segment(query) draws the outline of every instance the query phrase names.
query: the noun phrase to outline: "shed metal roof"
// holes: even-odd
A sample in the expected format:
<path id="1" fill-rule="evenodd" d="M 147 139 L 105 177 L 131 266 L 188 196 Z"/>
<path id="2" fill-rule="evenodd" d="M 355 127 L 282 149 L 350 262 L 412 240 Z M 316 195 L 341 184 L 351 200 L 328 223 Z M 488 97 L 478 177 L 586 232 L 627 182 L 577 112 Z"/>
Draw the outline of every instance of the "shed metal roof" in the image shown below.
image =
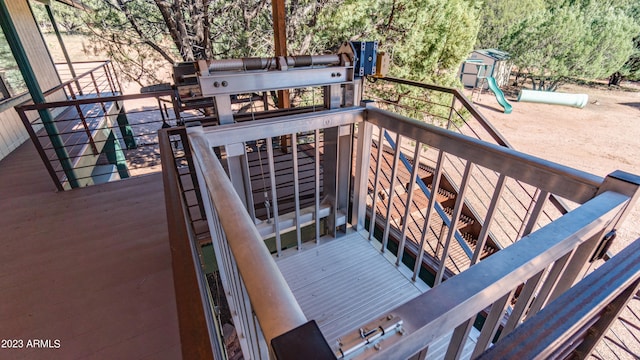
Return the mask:
<path id="1" fill-rule="evenodd" d="M 511 59 L 511 58 L 510 54 L 504 51 L 497 49 L 478 49 L 480 50 L 475 50 L 473 51 L 492 58 L 496 60 L 507 60 Z"/>

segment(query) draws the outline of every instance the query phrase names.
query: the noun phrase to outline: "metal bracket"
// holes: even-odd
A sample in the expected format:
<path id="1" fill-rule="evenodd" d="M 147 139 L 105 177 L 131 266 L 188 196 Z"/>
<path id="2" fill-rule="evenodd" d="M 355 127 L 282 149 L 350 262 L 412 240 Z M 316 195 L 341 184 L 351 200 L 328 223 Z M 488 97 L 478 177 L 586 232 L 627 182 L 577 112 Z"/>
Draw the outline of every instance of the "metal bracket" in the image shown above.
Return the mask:
<path id="1" fill-rule="evenodd" d="M 372 322 L 345 336 L 338 339 L 338 350 L 334 353 L 338 359 L 342 359 L 349 358 L 365 350 L 368 346 L 372 346 L 376 350 L 380 349 L 380 341 L 397 333 L 401 335 L 405 333 L 402 327 L 403 322 L 400 318 L 390 314 L 390 315 Z"/>
<path id="2" fill-rule="evenodd" d="M 598 245 L 594 253 L 589 261 L 592 262 L 605 258 L 610 247 L 617 235 L 616 229 L 613 229 L 605 235 Z"/>

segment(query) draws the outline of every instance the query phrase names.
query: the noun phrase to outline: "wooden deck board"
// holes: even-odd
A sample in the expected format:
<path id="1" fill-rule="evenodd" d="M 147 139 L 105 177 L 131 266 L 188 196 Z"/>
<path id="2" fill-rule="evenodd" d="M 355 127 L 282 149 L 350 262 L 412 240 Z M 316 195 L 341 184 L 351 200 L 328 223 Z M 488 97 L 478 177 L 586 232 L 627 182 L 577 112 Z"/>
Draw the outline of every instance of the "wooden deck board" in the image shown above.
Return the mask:
<path id="1" fill-rule="evenodd" d="M 335 349 L 337 339 L 417 296 L 429 288 L 424 284 L 414 284 L 391 263 L 393 256 L 381 254 L 378 249 L 380 243 L 371 244 L 359 233 L 353 233 L 340 238 L 331 240 L 316 246 L 304 244 L 302 252 L 295 249 L 287 249 L 276 261 L 285 278 L 307 318 L 316 320 L 323 334 L 331 346 Z M 429 358 L 443 359 L 451 332 L 434 341 L 430 347 Z M 480 332 L 476 329 L 472 329 L 461 358 L 469 358 Z"/>
<path id="2" fill-rule="evenodd" d="M 0 358 L 33 359 L 143 359 L 179 359 L 181 355 L 161 175 L 155 174 L 56 194 L 54 186 L 32 144 L 26 143 L 0 162 L 0 278 L 0 337 L 4 339 L 60 339 L 60 349 L 0 350 Z"/>
<path id="3" fill-rule="evenodd" d="M 277 263 L 305 314 L 310 319 L 315 319 L 330 345 L 334 344 L 337 337 L 375 318 L 380 314 L 397 306 L 420 294 L 420 290 L 405 277 L 357 232 L 295 254 L 277 259 Z"/>

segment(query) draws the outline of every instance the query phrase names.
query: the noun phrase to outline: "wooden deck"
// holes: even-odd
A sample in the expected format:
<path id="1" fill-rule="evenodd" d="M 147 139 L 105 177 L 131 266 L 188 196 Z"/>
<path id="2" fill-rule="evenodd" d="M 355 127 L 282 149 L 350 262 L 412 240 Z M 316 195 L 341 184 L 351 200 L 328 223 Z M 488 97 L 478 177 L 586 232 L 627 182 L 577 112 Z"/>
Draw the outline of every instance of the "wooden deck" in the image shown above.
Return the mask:
<path id="1" fill-rule="evenodd" d="M 14 350 L 0 349 L 0 359 L 180 359 L 181 355 L 161 174 L 157 174 L 60 193 L 56 193 L 52 182 L 34 148 L 29 141 L 0 162 L 0 310 L 0 339 L 23 339 L 24 348 Z M 26 348 L 30 339 L 59 340 L 59 349 Z"/>
<path id="2" fill-rule="evenodd" d="M 366 232 L 354 233 L 339 238 L 327 240 L 319 245 L 304 243 L 302 252 L 294 248 L 286 250 L 280 258 L 275 257 L 278 266 L 308 319 L 314 319 L 331 347 L 337 350 L 337 339 L 372 321 L 429 289 L 427 285 L 420 281 L 415 283 L 410 280 L 410 271 L 403 266 L 397 267 L 392 264 L 395 259 L 389 253 L 381 254 L 379 250 L 379 243 L 371 243 L 365 239 Z M 434 342 L 430 348 L 430 358 L 438 359 L 444 357 L 448 340 L 451 336 L 450 332 Z M 469 358 L 479 333 L 477 329 L 473 329 L 465 346 L 463 358 Z M 377 248 L 371 244 L 378 244 Z"/>

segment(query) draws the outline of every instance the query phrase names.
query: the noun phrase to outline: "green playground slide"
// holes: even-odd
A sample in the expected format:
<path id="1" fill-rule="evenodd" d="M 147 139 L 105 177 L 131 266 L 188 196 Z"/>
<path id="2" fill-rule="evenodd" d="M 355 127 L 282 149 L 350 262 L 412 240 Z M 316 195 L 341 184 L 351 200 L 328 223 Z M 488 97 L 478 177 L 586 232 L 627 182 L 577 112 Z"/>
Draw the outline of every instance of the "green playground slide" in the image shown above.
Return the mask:
<path id="1" fill-rule="evenodd" d="M 498 102 L 504 109 L 504 113 L 509 115 L 512 111 L 512 105 L 505 99 L 504 94 L 500 88 L 497 85 L 495 78 L 491 76 L 490 76 L 488 77 L 487 77 L 489 89 L 494 93 Z"/>

